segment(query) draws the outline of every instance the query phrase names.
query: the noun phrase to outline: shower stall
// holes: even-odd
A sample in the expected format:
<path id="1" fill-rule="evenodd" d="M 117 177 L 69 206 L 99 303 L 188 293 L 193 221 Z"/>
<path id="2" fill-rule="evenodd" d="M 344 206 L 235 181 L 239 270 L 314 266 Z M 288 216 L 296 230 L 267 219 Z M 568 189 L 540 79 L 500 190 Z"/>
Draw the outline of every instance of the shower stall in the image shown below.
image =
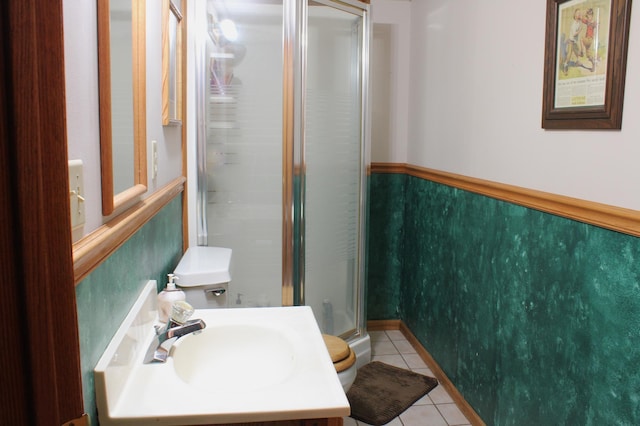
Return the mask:
<path id="1" fill-rule="evenodd" d="M 189 27 L 192 56 L 189 88 L 195 92 L 194 125 L 197 138 L 189 169 L 195 171 L 188 193 L 195 213 L 189 217 L 190 244 L 226 247 L 233 249 L 232 279 L 228 296 L 230 308 L 291 305 L 310 305 L 323 333 L 341 336 L 355 348 L 361 365 L 369 360 L 370 354 L 365 318 L 365 295 L 368 152 L 368 57 L 370 26 L 369 5 L 356 0 L 195 0 L 190 3 Z"/>

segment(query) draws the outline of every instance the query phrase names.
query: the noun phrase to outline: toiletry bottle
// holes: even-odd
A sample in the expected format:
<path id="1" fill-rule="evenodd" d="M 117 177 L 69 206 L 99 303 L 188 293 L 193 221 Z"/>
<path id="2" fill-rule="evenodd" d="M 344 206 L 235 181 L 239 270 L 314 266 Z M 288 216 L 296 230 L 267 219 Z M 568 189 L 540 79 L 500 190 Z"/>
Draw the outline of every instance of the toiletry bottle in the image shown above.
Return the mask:
<path id="1" fill-rule="evenodd" d="M 174 280 L 178 278 L 173 274 L 168 274 L 168 282 L 165 289 L 158 294 L 158 318 L 161 323 L 166 323 L 172 311 L 173 304 L 177 301 L 184 301 L 186 297 L 184 292 L 176 287 Z"/>

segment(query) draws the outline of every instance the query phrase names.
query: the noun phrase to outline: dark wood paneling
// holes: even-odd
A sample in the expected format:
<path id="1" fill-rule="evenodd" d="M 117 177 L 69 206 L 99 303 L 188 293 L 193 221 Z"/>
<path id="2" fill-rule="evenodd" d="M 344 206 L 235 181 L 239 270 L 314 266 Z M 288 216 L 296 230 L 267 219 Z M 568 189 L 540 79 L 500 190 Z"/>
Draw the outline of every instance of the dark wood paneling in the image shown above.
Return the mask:
<path id="1" fill-rule="evenodd" d="M 3 74 L 1 79 L 2 101 L 0 115 L 2 142 L 2 183 L 0 187 L 2 206 L 0 210 L 3 285 L 2 322 L 5 328 L 1 354 L 3 375 L 0 386 L 3 403 L 0 412 L 0 424 L 60 424 L 82 416 L 82 394 L 70 231 L 65 112 L 62 0 L 10 0 L 4 9 L 0 29 L 3 45 L 1 53 Z"/>

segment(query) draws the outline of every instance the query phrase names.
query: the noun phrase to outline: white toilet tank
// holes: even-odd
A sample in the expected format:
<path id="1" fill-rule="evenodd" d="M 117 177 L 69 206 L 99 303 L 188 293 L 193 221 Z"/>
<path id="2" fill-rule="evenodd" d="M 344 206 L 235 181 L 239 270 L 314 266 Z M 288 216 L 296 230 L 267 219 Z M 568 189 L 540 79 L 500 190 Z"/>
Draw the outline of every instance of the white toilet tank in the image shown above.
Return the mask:
<path id="1" fill-rule="evenodd" d="M 228 292 L 231 279 L 230 269 L 232 250 L 228 248 L 201 246 L 195 246 L 187 249 L 173 273 L 179 278 L 176 283 L 185 293 L 187 302 L 197 309 L 218 308 L 228 307 Z"/>

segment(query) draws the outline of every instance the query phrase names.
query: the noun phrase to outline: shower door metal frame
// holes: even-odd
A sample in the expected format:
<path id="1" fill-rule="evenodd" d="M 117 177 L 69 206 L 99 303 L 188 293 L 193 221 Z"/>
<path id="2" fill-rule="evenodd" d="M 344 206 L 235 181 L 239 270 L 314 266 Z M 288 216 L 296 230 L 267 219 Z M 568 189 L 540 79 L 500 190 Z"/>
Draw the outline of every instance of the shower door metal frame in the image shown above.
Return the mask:
<path id="1" fill-rule="evenodd" d="M 305 305 L 305 180 L 306 176 L 304 119 L 305 97 L 308 1 L 284 0 L 283 93 L 283 223 L 282 306 Z M 315 0 L 316 3 L 342 10 L 362 17 L 362 40 L 358 50 L 360 55 L 360 91 L 361 97 L 359 202 L 357 267 L 356 286 L 356 328 L 340 336 L 347 339 L 357 338 L 365 334 L 366 303 L 366 233 L 368 214 L 367 188 L 370 165 L 369 141 L 370 137 L 369 124 L 370 120 L 369 97 L 369 74 L 368 70 L 371 22 L 369 5 L 359 1 L 345 0 Z"/>
<path id="2" fill-rule="evenodd" d="M 305 92 L 304 80 L 306 73 L 306 50 L 304 46 L 307 35 L 307 1 L 284 0 L 283 45 L 283 126 L 282 135 L 283 139 L 282 150 L 283 159 L 282 228 L 282 306 L 302 305 L 304 301 L 304 286 L 298 283 L 304 282 L 304 219 L 303 209 L 304 165 L 304 114 Z"/>
<path id="3" fill-rule="evenodd" d="M 207 29 L 193 24 L 195 31 L 198 35 L 195 39 L 194 47 L 195 51 L 195 84 L 196 124 L 195 128 L 196 134 L 196 148 L 195 165 L 197 170 L 196 175 L 196 186 L 195 209 L 197 246 L 208 246 L 207 209 L 207 196 L 208 192 L 207 175 L 207 152 L 206 148 L 207 140 L 206 107 L 207 79 L 207 75 L 205 71 L 207 69 L 206 54 L 206 43 L 202 40 Z M 193 7 L 200 13 L 206 13 L 206 6 L 202 11 L 202 2 L 196 2 Z"/>

